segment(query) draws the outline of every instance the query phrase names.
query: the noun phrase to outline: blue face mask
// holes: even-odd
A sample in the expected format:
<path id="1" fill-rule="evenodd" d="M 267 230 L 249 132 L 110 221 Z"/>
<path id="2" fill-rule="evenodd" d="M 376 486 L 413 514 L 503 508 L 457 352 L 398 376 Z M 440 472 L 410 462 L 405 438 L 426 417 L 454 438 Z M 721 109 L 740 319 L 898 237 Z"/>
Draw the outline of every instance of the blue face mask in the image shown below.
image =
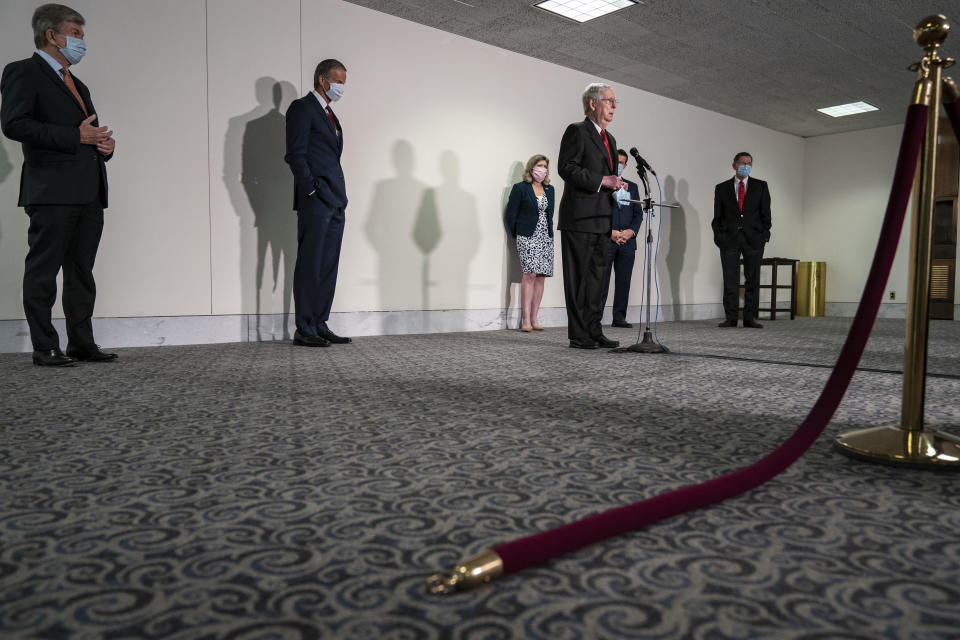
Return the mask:
<path id="1" fill-rule="evenodd" d="M 79 63 L 85 55 L 86 49 L 85 41 L 81 39 L 70 36 L 65 36 L 66 40 L 65 46 L 59 49 L 59 50 L 71 65 Z"/>
<path id="2" fill-rule="evenodd" d="M 745 178 L 749 176 L 751 172 L 751 165 L 742 164 L 737 167 L 737 175 L 742 178 Z"/>
<path id="3" fill-rule="evenodd" d="M 622 173 L 624 169 L 625 168 L 623 164 L 618 164 L 618 168 L 617 175 L 622 175 Z"/>
<path id="4" fill-rule="evenodd" d="M 344 84 L 340 83 L 336 83 L 330 82 L 329 84 L 330 88 L 325 92 L 327 96 L 330 100 L 330 102 L 335 102 L 339 100 L 342 96 L 344 92 Z"/>

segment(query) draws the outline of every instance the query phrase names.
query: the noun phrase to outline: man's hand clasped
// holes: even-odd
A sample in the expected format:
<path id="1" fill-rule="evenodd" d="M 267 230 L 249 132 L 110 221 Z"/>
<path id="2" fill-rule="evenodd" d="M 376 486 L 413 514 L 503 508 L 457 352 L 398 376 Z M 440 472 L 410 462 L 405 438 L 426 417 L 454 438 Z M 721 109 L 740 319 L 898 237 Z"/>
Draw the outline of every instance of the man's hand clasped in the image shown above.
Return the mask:
<path id="1" fill-rule="evenodd" d="M 92 122 L 97 118 L 96 114 L 92 114 L 82 121 L 79 127 L 81 140 L 81 143 L 96 146 L 99 153 L 105 156 L 112 154 L 115 148 L 115 141 L 112 136 L 113 132 L 105 126 L 93 126 Z"/>

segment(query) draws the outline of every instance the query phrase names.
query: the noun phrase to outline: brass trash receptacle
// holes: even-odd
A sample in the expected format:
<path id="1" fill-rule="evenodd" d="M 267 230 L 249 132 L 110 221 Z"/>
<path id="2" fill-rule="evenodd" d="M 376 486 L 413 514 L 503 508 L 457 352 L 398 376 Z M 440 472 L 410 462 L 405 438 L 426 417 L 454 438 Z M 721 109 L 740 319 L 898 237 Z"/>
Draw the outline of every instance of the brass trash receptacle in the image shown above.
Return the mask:
<path id="1" fill-rule="evenodd" d="M 809 316 L 824 317 L 825 311 L 826 262 L 820 261 L 799 261 L 797 267 L 796 316 Z"/>

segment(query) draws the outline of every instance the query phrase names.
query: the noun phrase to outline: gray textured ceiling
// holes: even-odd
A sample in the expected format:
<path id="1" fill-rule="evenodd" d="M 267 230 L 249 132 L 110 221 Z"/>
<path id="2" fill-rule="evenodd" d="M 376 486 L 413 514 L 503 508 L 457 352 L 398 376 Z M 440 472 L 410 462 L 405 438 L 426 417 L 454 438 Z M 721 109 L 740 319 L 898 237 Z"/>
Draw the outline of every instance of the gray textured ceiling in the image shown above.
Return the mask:
<path id="1" fill-rule="evenodd" d="M 715 0 L 651 0 L 581 25 L 533 8 L 534 0 L 347 0 L 348 2 L 584 72 L 784 132 L 806 137 L 902 123 L 915 75 L 905 69 L 922 56 L 912 37 L 912 28 L 926 15 L 942 13 L 952 20 L 953 32 L 943 45 L 944 54 L 960 58 L 960 0 L 740 0 L 732 3 Z M 816 108 L 863 100 L 880 107 L 880 111 L 833 119 L 817 112 Z"/>

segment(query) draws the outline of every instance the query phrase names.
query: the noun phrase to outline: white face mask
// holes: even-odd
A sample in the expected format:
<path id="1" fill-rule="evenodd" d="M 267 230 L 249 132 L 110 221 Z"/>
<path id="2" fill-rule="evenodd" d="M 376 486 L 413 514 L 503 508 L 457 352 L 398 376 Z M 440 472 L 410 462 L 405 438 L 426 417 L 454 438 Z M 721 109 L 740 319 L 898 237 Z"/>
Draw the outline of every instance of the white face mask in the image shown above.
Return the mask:
<path id="1" fill-rule="evenodd" d="M 325 93 L 331 102 L 335 102 L 339 100 L 342 96 L 344 92 L 345 85 L 341 83 L 337 83 L 329 82 L 329 89 L 327 89 Z"/>

